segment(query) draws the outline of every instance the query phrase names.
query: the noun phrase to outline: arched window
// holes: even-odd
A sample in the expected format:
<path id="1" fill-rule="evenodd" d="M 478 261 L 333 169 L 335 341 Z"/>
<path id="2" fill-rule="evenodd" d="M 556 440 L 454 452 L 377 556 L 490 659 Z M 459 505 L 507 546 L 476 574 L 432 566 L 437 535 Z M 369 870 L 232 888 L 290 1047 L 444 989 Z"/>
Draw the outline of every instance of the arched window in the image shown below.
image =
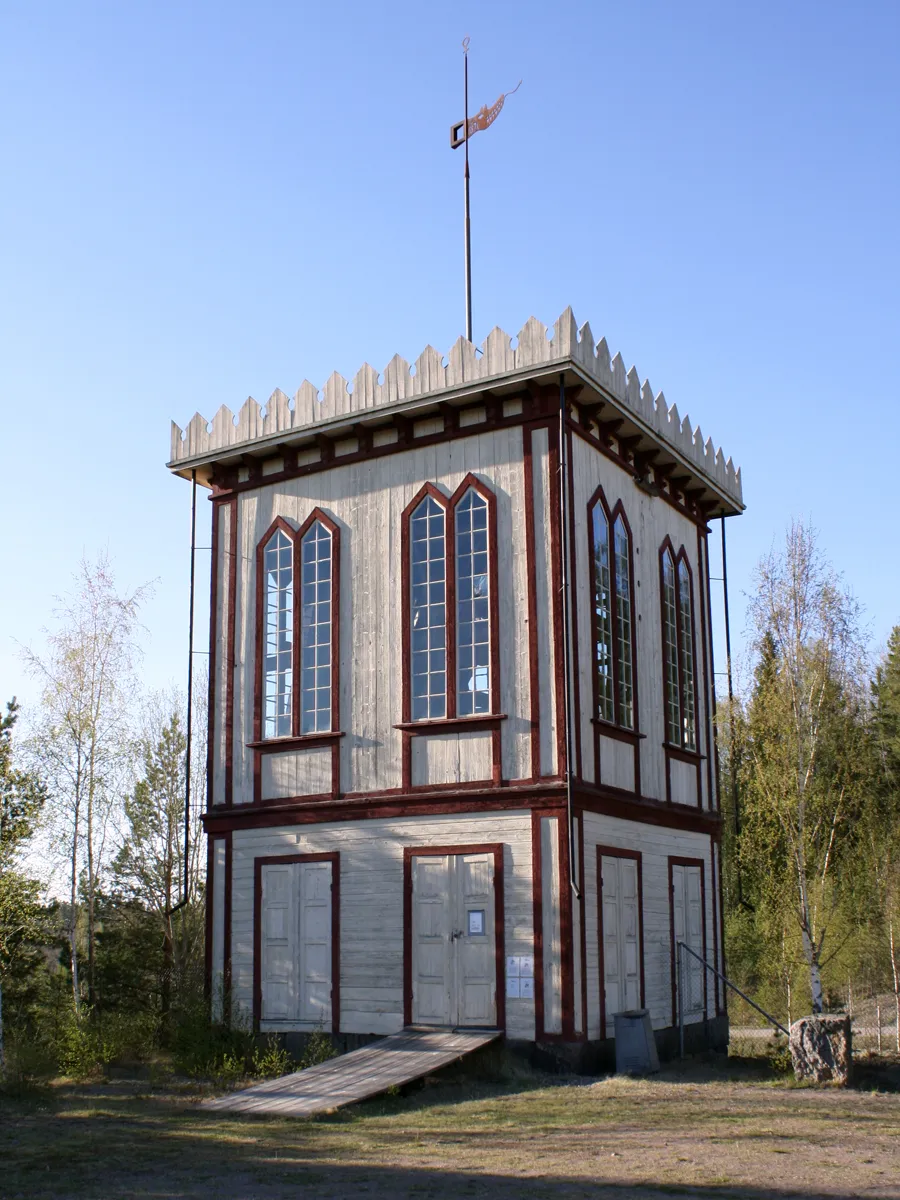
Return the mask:
<path id="1" fill-rule="evenodd" d="M 332 534 L 320 520 L 315 520 L 301 539 L 301 668 L 300 675 L 301 717 L 300 734 L 331 731 L 332 720 Z"/>
<path id="2" fill-rule="evenodd" d="M 339 591 L 340 527 L 316 507 L 297 531 L 279 516 L 257 545 L 257 655 L 254 736 L 255 741 L 336 733 L 339 729 Z"/>
<path id="3" fill-rule="evenodd" d="M 264 583 L 265 594 L 264 605 L 265 620 L 264 635 L 263 693 L 265 738 L 271 738 L 290 735 L 292 731 L 292 702 L 294 662 L 293 645 L 294 606 L 293 599 L 293 547 L 291 539 L 279 527 L 265 543 L 263 551 Z"/>
<path id="4" fill-rule="evenodd" d="M 410 522 L 411 654 L 412 720 L 444 718 L 447 714 L 446 661 L 447 632 L 446 603 L 446 556 L 445 541 L 446 511 L 431 495 L 427 495 L 413 511 Z"/>
<path id="5" fill-rule="evenodd" d="M 635 727 L 634 674 L 634 630 L 633 625 L 631 539 L 630 531 L 620 504 L 610 514 L 601 489 L 590 504 L 590 515 L 594 642 L 594 672 L 597 718 L 633 731 Z"/>
<path id="6" fill-rule="evenodd" d="M 662 615 L 665 679 L 665 709 L 666 739 L 669 744 L 691 752 L 696 750 L 696 733 L 692 596 L 692 581 L 684 549 L 680 550 L 676 557 L 668 540 L 661 553 Z"/>
<path id="7" fill-rule="evenodd" d="M 489 613 L 490 589 L 488 535 L 488 504 L 484 497 L 470 486 L 454 509 L 456 589 L 457 716 L 466 716 L 491 712 L 491 692 L 490 663 L 491 637 Z"/>
<path id="8" fill-rule="evenodd" d="M 491 490 L 470 473 L 448 499 L 430 482 L 413 499 L 403 513 L 403 542 L 408 581 L 404 586 L 405 655 L 403 705 L 404 722 L 463 719 L 495 715 L 498 711 L 498 671 L 495 499 Z"/>

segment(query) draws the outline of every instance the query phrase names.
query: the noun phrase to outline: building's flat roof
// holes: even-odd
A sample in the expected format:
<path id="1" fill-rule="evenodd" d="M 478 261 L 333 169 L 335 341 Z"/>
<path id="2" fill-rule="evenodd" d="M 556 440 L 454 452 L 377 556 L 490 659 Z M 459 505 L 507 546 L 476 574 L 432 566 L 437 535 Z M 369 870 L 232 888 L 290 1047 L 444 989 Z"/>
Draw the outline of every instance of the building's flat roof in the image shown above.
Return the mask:
<path id="1" fill-rule="evenodd" d="M 350 436 L 354 424 L 374 428 L 399 415 L 424 417 L 440 405 L 472 403 L 487 392 L 500 396 L 533 381 L 565 374 L 567 381 L 580 382 L 596 394 L 598 401 L 627 423 L 631 435 L 663 450 L 719 500 L 722 512 L 735 513 L 743 509 L 741 473 L 728 458 L 678 413 L 676 405 L 669 408 L 661 391 L 655 395 L 648 381 L 641 384 L 635 367 L 627 371 L 620 353 L 611 358 L 605 338 L 595 345 L 589 323 L 578 328 L 572 310 L 568 307 L 550 330 L 532 316 L 515 339 L 496 327 L 479 350 L 461 336 L 445 358 L 428 345 L 411 368 L 405 360 L 395 355 L 381 376 L 367 363 L 360 368 L 351 384 L 335 372 L 320 391 L 306 380 L 291 400 L 277 389 L 264 409 L 250 397 L 235 416 L 227 406 L 220 407 L 211 423 L 196 413 L 184 431 L 173 422 L 169 469 L 188 478 L 196 470 L 198 482 L 207 482 L 213 463 L 234 463 L 278 454 L 280 448 L 308 443 L 320 435 Z"/>

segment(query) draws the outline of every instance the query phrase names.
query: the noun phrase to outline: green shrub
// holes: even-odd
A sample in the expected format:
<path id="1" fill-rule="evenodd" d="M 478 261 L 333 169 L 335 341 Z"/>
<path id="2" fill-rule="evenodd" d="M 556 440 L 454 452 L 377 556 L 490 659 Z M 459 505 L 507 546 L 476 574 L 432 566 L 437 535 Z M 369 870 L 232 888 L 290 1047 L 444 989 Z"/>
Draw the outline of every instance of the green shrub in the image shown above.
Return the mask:
<path id="1" fill-rule="evenodd" d="M 268 1079 L 282 1076 L 290 1072 L 294 1067 L 294 1062 L 291 1056 L 281 1045 L 276 1035 L 270 1035 L 264 1044 L 255 1048 L 252 1057 L 252 1072 L 255 1076 Z"/>
<path id="2" fill-rule="evenodd" d="M 320 1029 L 312 1033 L 307 1042 L 299 1064 L 301 1069 L 320 1064 L 336 1056 L 337 1052 L 333 1044 L 331 1035 Z"/>

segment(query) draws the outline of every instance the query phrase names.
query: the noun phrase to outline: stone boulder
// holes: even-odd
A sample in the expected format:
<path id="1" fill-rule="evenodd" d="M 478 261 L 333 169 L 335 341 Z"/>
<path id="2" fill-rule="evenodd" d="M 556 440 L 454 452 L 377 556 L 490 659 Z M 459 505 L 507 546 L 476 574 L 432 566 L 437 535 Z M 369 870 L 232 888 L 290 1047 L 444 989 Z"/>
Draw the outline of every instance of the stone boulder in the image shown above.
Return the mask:
<path id="1" fill-rule="evenodd" d="M 847 1015 L 810 1015 L 795 1021 L 790 1028 L 790 1050 L 796 1078 L 801 1081 L 828 1082 L 844 1086 L 849 1082 L 852 1060 L 851 1019 Z"/>

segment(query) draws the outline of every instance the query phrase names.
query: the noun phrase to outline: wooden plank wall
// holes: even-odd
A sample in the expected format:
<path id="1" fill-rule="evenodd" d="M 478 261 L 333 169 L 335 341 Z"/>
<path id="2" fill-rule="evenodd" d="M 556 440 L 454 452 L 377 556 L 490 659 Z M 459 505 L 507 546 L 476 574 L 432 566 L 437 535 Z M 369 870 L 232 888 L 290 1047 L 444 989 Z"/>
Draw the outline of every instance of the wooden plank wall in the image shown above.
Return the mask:
<path id="1" fill-rule="evenodd" d="M 643 921 L 645 978 L 645 1002 L 650 1011 L 654 1029 L 673 1025 L 668 856 L 701 859 L 704 863 L 706 910 L 706 957 L 712 962 L 715 948 L 713 934 L 714 892 L 712 845 L 709 835 L 682 832 L 585 812 L 583 818 L 585 881 L 585 910 L 588 1037 L 594 1040 L 600 1036 L 600 997 L 597 888 L 597 845 L 640 851 L 642 858 Z M 715 1016 L 715 990 L 710 979 L 708 990 L 708 1017 Z"/>
<path id="2" fill-rule="evenodd" d="M 502 724 L 502 775 L 508 779 L 530 778 L 530 709 L 523 445 L 521 428 L 500 429 L 378 460 L 341 467 L 313 476 L 261 487 L 238 497 L 237 661 L 235 670 L 234 803 L 252 800 L 253 754 L 244 747 L 252 740 L 255 672 L 255 565 L 257 544 L 277 515 L 298 527 L 316 504 L 341 526 L 341 724 L 347 735 L 341 742 L 341 790 L 347 793 L 401 787 L 401 735 L 394 727 L 401 719 L 401 512 L 426 480 L 435 483 L 449 496 L 470 470 L 494 489 L 497 500 L 500 593 L 499 608 L 501 711 L 509 716 Z M 436 773 L 452 781 L 459 750 L 449 745 L 445 763 L 438 748 L 434 751 Z M 542 690 L 550 713 L 549 634 L 545 610 Z M 535 480 L 546 480 L 546 430 L 534 438 L 540 445 Z M 545 482 L 535 489 L 544 522 L 548 500 Z M 540 536 L 545 572 L 548 543 Z"/>
<path id="3" fill-rule="evenodd" d="M 212 842 L 211 864 L 213 874 L 207 885 L 212 891 L 212 919 L 210 959 L 210 989 L 213 1018 L 221 1017 L 224 976 L 225 954 L 225 937 L 224 922 L 226 893 L 225 886 L 225 867 L 226 847 L 225 838 L 215 838 Z"/>
<path id="4" fill-rule="evenodd" d="M 256 856 L 338 852 L 340 856 L 340 888 L 341 1028 L 343 1032 L 392 1033 L 403 1028 L 403 847 L 504 843 L 505 955 L 533 955 L 533 919 L 531 815 L 527 811 L 496 814 L 471 813 L 445 817 L 366 821 L 241 831 L 233 834 L 232 1004 L 252 1012 L 253 958 L 254 862 Z M 534 1040 L 534 1000 L 506 1000 L 508 1036 Z"/>

